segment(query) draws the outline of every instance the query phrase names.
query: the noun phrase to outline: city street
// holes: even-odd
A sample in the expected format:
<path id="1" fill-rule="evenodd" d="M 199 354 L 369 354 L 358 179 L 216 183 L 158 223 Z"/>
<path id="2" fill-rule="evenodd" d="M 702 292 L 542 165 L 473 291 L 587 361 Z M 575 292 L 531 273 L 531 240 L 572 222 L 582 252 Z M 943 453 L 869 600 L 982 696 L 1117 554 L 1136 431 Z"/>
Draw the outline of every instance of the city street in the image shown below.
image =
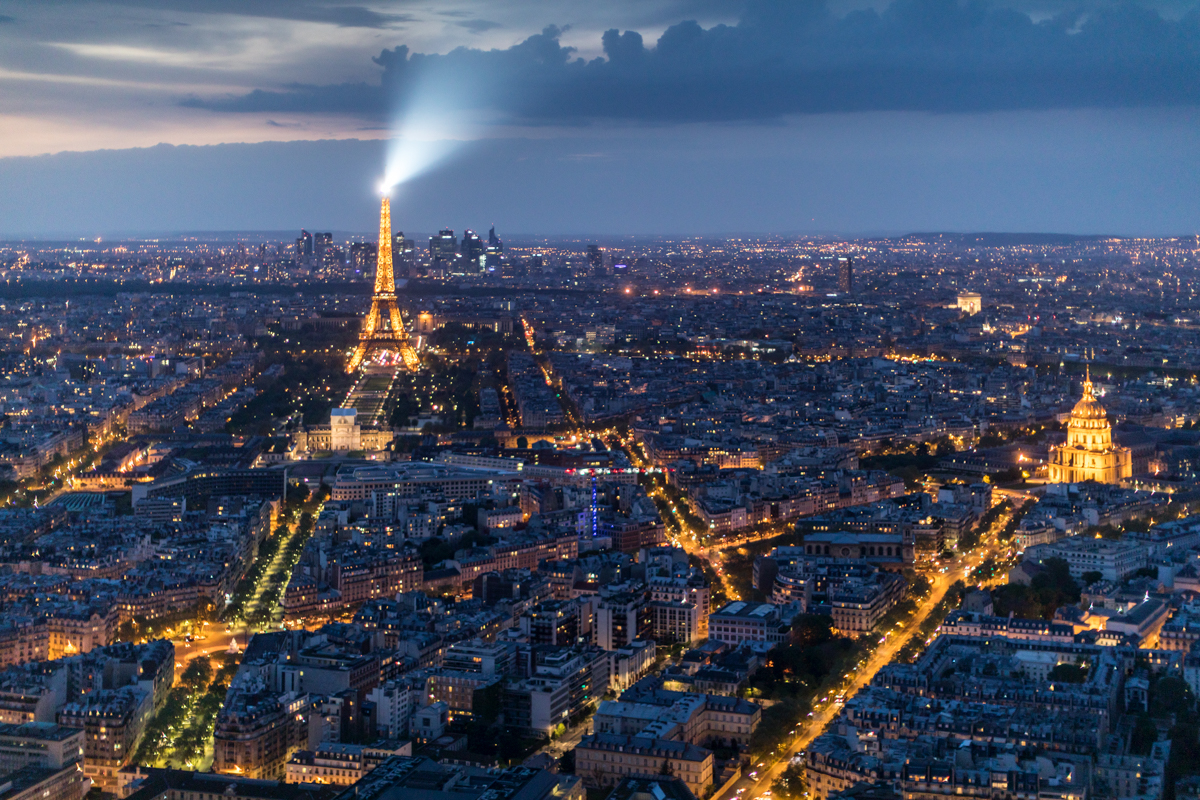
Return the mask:
<path id="1" fill-rule="evenodd" d="M 258 627 L 242 622 L 231 623 L 211 622 L 203 628 L 205 639 L 189 642 L 176 638 L 176 677 L 180 676 L 190 662 L 200 656 L 216 657 L 228 652 L 230 643 L 235 640 L 239 651 L 243 651 Z M 265 601 L 265 595 L 272 586 L 281 583 L 285 585 L 290 576 L 292 566 L 287 561 L 286 547 L 299 532 L 298 521 L 293 520 L 289 524 L 262 577 L 246 604 L 242 614 L 243 619 L 252 618 Z M 271 611 L 272 624 L 280 610 L 276 606 Z"/>
<path id="2" fill-rule="evenodd" d="M 176 681 L 191 661 L 201 656 L 218 657 L 227 652 L 231 641 L 236 639 L 239 652 L 244 650 L 250 634 L 245 628 L 237 628 L 232 632 L 226 632 L 223 623 L 211 623 L 205 630 L 204 639 L 188 643 L 181 639 L 174 640 L 176 657 Z"/>
<path id="3" fill-rule="evenodd" d="M 980 547 L 944 573 L 938 572 L 930 576 L 932 586 L 928 596 L 899 632 L 888 636 L 885 642 L 874 650 L 864 665 L 855 671 L 851 680 L 844 690 L 845 698 L 849 699 L 870 682 L 878 671 L 893 659 L 941 602 L 949 588 L 957 581 L 964 580 L 971 570 L 987 558 L 1006 549 L 1007 545 L 1001 545 L 996 536 L 1011 515 L 1001 516 L 984 535 Z M 737 789 L 745 789 L 744 795 L 749 798 L 757 798 L 770 788 L 781 776 L 794 756 L 805 749 L 840 714 L 841 704 L 831 701 L 814 706 L 811 718 L 801 724 L 776 761 L 759 770 L 751 767 L 751 772 L 757 771 L 756 778 L 744 777 L 734 784 L 727 795 L 715 800 L 729 800 L 737 797 Z"/>
<path id="4" fill-rule="evenodd" d="M 552 741 L 538 751 L 551 756 L 557 759 L 577 746 L 584 736 L 592 732 L 592 721 L 590 715 L 579 724 L 570 729 L 562 736 Z"/>
<path id="5" fill-rule="evenodd" d="M 1015 513 L 1010 511 L 1000 516 L 981 536 L 979 547 L 944 572 L 930 572 L 931 589 L 929 594 L 900 630 L 887 636 L 858 669 L 844 689 L 844 698 L 850 698 L 870 682 L 878 671 L 895 657 L 939 605 L 953 584 L 968 577 L 973 569 L 989 557 L 1006 552 L 1009 545 L 999 542 L 998 535 Z M 797 727 L 795 734 L 773 762 L 758 770 L 753 765 L 746 775 L 732 786 L 727 796 L 716 800 L 736 800 L 739 788 L 747 798 L 756 798 L 769 789 L 783 773 L 794 756 L 805 749 L 840 713 L 841 703 L 831 699 L 814 706 L 811 717 Z M 712 566 L 728 595 L 733 598 L 734 594 L 725 572 L 720 548 L 738 545 L 778 535 L 780 531 L 773 531 L 757 536 L 742 536 L 709 548 L 700 546 L 696 531 L 690 529 L 672 500 L 661 490 L 652 490 L 651 495 L 663 503 L 679 530 L 672 543 L 702 558 Z M 636 466 L 644 463 L 630 443 L 609 431 L 609 443 L 623 449 Z M 1004 492 L 1019 506 L 1027 497 L 1023 492 Z M 752 771 L 757 777 L 748 777 Z"/>

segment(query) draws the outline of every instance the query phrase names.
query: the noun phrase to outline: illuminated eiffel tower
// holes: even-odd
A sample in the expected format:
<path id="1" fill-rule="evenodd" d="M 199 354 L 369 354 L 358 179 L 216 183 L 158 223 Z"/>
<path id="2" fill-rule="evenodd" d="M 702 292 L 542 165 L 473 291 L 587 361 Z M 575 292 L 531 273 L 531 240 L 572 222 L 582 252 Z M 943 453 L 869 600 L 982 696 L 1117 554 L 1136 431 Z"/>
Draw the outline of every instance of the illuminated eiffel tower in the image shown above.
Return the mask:
<path id="1" fill-rule="evenodd" d="M 409 336 L 397 306 L 392 253 L 392 236 L 390 216 L 390 200 L 385 197 L 382 201 L 374 294 L 371 307 L 360 332 L 360 341 L 347 367 L 347 372 L 353 372 L 366 361 L 382 356 L 387 363 L 401 362 L 405 368 L 415 371 L 419 368 L 419 359 L 409 340 Z"/>

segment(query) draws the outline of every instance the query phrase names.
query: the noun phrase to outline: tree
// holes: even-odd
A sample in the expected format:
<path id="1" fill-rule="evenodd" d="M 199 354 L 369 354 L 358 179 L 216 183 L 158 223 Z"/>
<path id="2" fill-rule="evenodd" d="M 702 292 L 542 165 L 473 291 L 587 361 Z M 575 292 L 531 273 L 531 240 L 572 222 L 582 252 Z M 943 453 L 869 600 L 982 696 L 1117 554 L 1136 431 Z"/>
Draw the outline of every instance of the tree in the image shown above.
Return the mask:
<path id="1" fill-rule="evenodd" d="M 932 587 L 930 580 L 925 576 L 913 571 L 910 576 L 908 572 L 905 575 L 909 582 L 909 595 L 919 597 L 928 594 Z"/>
<path id="2" fill-rule="evenodd" d="M 137 637 L 138 626 L 135 620 L 128 620 L 118 625 L 117 638 L 118 641 L 134 641 Z"/>
<path id="3" fill-rule="evenodd" d="M 1012 613 L 1017 617 L 1051 619 L 1057 607 L 1078 603 L 1081 594 L 1080 588 L 1070 574 L 1068 564 L 1061 558 L 1050 558 L 1043 562 L 1044 571 L 1035 576 L 1028 587 L 1018 584 L 1009 584 L 997 587 L 993 591 L 993 601 L 996 614 L 1002 616 Z"/>
<path id="4" fill-rule="evenodd" d="M 1018 467 L 1011 467 L 992 476 L 993 483 L 1009 483 L 1019 481 L 1024 477 L 1022 470 Z"/>
<path id="5" fill-rule="evenodd" d="M 1189 685 L 1181 679 L 1172 677 L 1162 677 L 1153 684 L 1150 705 L 1150 713 L 1155 716 L 1166 716 L 1172 714 L 1182 714 L 1191 709 L 1194 701 Z"/>
<path id="6" fill-rule="evenodd" d="M 419 548 L 422 559 L 426 567 L 430 567 L 442 561 L 453 558 L 456 549 L 445 540 L 439 537 L 433 537 L 422 542 Z"/>
<path id="7" fill-rule="evenodd" d="M 807 788 L 804 769 L 802 765 L 789 763 L 782 775 L 773 785 L 774 795 L 785 800 L 797 800 L 807 794 Z"/>
<path id="8" fill-rule="evenodd" d="M 1147 714 L 1138 714 L 1130 740 L 1130 752 L 1139 755 L 1148 755 L 1153 745 L 1158 739 L 1158 730 L 1152 719 Z"/>
<path id="9" fill-rule="evenodd" d="M 1088 671 L 1086 666 L 1064 663 L 1055 666 L 1050 672 L 1048 677 L 1051 681 L 1078 684 L 1083 684 L 1086 680 Z"/>
<path id="10" fill-rule="evenodd" d="M 390 422 L 393 427 L 408 427 L 411 420 L 419 416 L 420 412 L 420 405 L 409 394 L 404 393 L 397 398 L 395 406 L 390 417 Z"/>
<path id="11" fill-rule="evenodd" d="M 209 657 L 197 657 L 190 662 L 180 678 L 181 683 L 194 691 L 205 688 L 212 679 L 213 671 Z"/>
<path id="12" fill-rule="evenodd" d="M 810 614 L 802 614 L 795 618 L 792 628 L 792 638 L 795 645 L 802 648 L 818 645 L 833 639 L 834 635 L 832 631 L 832 617 L 824 615 Z"/>
<path id="13" fill-rule="evenodd" d="M 1092 570 L 1083 573 L 1081 578 L 1085 586 L 1089 586 L 1092 584 L 1102 580 L 1103 576 L 1101 572 Z"/>

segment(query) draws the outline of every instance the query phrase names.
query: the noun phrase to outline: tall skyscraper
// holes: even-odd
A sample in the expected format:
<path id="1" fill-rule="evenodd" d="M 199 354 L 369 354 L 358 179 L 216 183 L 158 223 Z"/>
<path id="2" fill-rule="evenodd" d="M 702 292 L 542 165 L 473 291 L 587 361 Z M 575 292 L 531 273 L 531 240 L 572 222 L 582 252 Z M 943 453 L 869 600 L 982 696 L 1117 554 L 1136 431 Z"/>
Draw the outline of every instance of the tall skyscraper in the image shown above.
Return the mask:
<path id="1" fill-rule="evenodd" d="M 302 228 L 301 235 L 296 240 L 296 256 L 298 260 L 305 260 L 313 255 L 313 235 Z"/>
<path id="2" fill-rule="evenodd" d="M 852 294 L 854 291 L 854 279 L 852 261 L 851 257 L 847 256 L 843 256 L 837 258 L 838 272 L 838 288 L 840 293 L 845 294 Z"/>
<path id="3" fill-rule="evenodd" d="M 497 251 L 503 251 L 503 242 L 496 236 L 494 223 L 489 230 L 488 243 L 489 248 L 496 248 Z"/>
<path id="4" fill-rule="evenodd" d="M 452 263 L 457 255 L 457 239 L 452 229 L 443 229 L 436 235 L 431 237 L 429 246 L 431 259 L 435 262 Z"/>
<path id="5" fill-rule="evenodd" d="M 325 233 L 317 232 L 311 236 L 311 246 L 312 254 L 319 257 L 323 256 L 326 251 L 333 246 L 332 233 L 326 232 Z"/>
<path id="6" fill-rule="evenodd" d="M 319 232 L 312 235 L 312 260 L 315 265 L 327 269 L 336 267 L 340 252 L 333 244 L 332 233 L 328 232 L 323 233 Z"/>
<path id="7" fill-rule="evenodd" d="M 468 261 L 467 271 L 482 270 L 481 258 L 484 254 L 484 245 L 480 237 L 472 229 L 466 229 L 464 233 L 461 245 L 461 251 L 462 257 Z"/>
<path id="8" fill-rule="evenodd" d="M 589 244 L 586 248 L 586 253 L 589 264 L 594 270 L 603 267 L 603 252 L 599 245 Z"/>
<path id="9" fill-rule="evenodd" d="M 407 251 L 412 249 L 412 243 L 407 241 L 402 231 L 398 231 L 393 234 L 392 241 L 393 257 L 398 256 Z"/>
<path id="10" fill-rule="evenodd" d="M 348 365 L 348 371 L 353 372 L 370 356 L 382 353 L 390 362 L 397 358 L 408 370 L 416 370 L 419 366 L 419 359 L 409 340 L 396 299 L 392 252 L 392 238 L 389 200 L 385 197 L 382 201 L 374 293 L 371 307 L 360 331 L 360 341 Z"/>

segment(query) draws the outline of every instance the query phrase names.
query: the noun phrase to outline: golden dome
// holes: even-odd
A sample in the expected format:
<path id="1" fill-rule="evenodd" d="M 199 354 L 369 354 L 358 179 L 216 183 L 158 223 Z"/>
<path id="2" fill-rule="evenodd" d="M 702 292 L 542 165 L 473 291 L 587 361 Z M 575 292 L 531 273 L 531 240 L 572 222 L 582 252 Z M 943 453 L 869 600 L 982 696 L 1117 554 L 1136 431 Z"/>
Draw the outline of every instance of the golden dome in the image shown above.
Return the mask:
<path id="1" fill-rule="evenodd" d="M 1083 385 L 1083 396 L 1074 407 L 1071 413 L 1071 422 L 1088 420 L 1095 421 L 1107 420 L 1107 414 L 1104 408 L 1095 397 L 1093 385 L 1090 379 L 1090 367 Z"/>
<path id="2" fill-rule="evenodd" d="M 1083 397 L 1074 407 L 1071 413 L 1071 418 L 1082 419 L 1106 419 L 1107 415 L 1105 410 L 1092 394 L 1090 388 L 1090 384 L 1085 387 L 1085 392 Z"/>

